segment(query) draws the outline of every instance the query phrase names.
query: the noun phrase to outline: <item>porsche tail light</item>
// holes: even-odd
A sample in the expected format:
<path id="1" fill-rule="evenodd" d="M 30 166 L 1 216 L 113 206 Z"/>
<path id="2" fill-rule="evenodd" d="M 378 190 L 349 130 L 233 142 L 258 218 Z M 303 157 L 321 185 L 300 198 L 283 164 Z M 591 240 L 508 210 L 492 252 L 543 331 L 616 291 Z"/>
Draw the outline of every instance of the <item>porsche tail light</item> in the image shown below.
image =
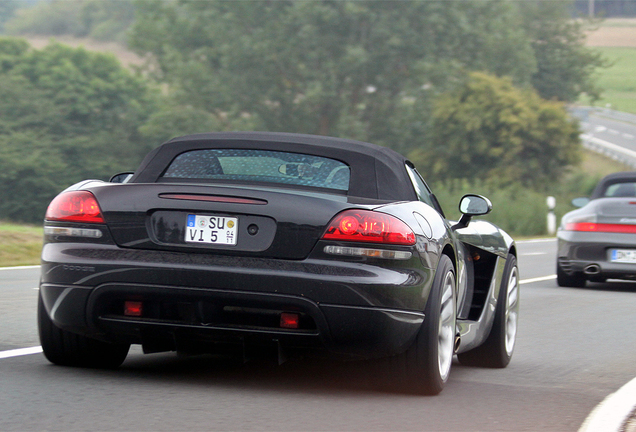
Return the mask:
<path id="1" fill-rule="evenodd" d="M 591 222 L 576 222 L 574 223 L 569 223 L 565 224 L 565 230 L 568 231 L 594 232 L 617 233 L 632 233 L 636 234 L 636 225 L 618 224 L 599 223 Z"/>
<path id="2" fill-rule="evenodd" d="M 330 223 L 323 236 L 323 239 L 345 241 L 368 242 L 397 245 L 414 245 L 416 242 L 414 232 L 402 221 L 392 216 L 386 214 L 362 210 L 348 210 L 337 215 Z"/>
<path id="3" fill-rule="evenodd" d="M 45 218 L 50 221 L 77 222 L 84 223 L 105 223 L 98 202 L 92 193 L 87 191 L 73 191 L 59 194 L 50 204 L 47 210 Z"/>

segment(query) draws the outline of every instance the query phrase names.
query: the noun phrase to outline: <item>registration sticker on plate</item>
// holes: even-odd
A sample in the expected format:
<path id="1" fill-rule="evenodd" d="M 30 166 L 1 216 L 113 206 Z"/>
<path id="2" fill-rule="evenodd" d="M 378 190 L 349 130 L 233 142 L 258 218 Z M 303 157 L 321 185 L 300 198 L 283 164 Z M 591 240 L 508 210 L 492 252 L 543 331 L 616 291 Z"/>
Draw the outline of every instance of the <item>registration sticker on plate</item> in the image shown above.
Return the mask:
<path id="1" fill-rule="evenodd" d="M 636 263 L 636 250 L 620 249 L 611 249 L 611 256 L 610 260 L 613 262 L 630 263 Z"/>
<path id="2" fill-rule="evenodd" d="M 238 218 L 221 216 L 199 215 L 189 214 L 187 217 L 185 241 L 189 243 L 201 243 L 231 245 L 236 245 L 237 240 Z"/>

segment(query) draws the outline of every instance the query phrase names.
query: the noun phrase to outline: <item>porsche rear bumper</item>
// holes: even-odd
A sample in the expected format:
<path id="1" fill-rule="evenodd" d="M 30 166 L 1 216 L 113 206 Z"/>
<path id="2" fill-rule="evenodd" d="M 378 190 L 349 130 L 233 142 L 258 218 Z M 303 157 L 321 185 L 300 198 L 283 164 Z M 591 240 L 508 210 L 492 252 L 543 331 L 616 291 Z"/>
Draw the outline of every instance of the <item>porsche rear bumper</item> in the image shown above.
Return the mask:
<path id="1" fill-rule="evenodd" d="M 589 279 L 606 279 L 610 278 L 636 280 L 636 263 L 611 262 L 611 253 L 612 249 L 631 250 L 636 250 L 636 235 L 632 234 L 575 232 L 571 231 L 560 231 L 557 235 L 558 241 L 557 258 L 559 267 L 567 274 L 583 274 Z"/>

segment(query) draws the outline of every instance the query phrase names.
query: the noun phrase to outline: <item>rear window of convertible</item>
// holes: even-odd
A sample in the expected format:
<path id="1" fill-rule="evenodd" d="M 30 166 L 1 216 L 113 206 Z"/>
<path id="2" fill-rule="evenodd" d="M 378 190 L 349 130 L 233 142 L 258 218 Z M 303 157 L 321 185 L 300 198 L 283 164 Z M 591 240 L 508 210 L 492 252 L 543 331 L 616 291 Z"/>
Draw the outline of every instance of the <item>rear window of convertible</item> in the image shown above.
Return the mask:
<path id="1" fill-rule="evenodd" d="M 636 182 L 624 182 L 613 184 L 608 186 L 604 193 L 603 197 L 636 197 Z"/>
<path id="2" fill-rule="evenodd" d="M 178 180 L 219 180 L 224 181 L 285 184 L 330 189 L 340 191 L 347 191 L 349 187 L 350 167 L 344 163 L 336 160 L 318 156 L 278 151 L 243 149 L 205 149 L 191 151 L 181 154 L 175 158 L 162 175 L 163 181 Z"/>

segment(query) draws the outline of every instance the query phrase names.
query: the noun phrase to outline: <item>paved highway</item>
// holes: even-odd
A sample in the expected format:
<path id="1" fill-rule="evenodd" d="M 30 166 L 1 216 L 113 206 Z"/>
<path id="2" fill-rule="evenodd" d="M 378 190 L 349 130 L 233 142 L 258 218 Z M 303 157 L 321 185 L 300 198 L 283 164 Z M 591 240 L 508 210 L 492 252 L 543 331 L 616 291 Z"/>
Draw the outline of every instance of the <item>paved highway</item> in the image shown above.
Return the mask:
<path id="1" fill-rule="evenodd" d="M 607 110 L 598 109 L 594 110 L 586 109 L 580 109 L 575 111 L 575 115 L 580 118 L 580 125 L 583 133 L 581 136 L 585 146 L 594 150 L 608 155 L 636 169 L 636 116 L 630 114 Z"/>
<path id="2" fill-rule="evenodd" d="M 359 365 L 310 360 L 288 362 L 281 366 L 260 362 L 238 365 L 205 357 L 182 358 L 170 353 L 145 355 L 135 348 L 120 369 L 112 371 L 74 369 L 50 365 L 40 353 L 0 359 L 0 430 L 186 430 L 190 431 L 207 430 L 324 430 L 515 431 L 530 430 L 577 431 L 592 409 L 607 396 L 636 376 L 636 333 L 632 330 L 636 325 L 636 284 L 620 283 L 592 284 L 586 289 L 558 288 L 554 280 L 555 241 L 519 243 L 521 273 L 523 281 L 520 325 L 517 349 L 509 367 L 502 370 L 471 368 L 454 363 L 449 384 L 439 397 L 422 397 L 382 391 L 374 387 L 367 370 Z M 38 269 L 0 270 L 0 352 L 38 345 L 35 323 Z"/>
<path id="3" fill-rule="evenodd" d="M 632 124 L 611 119 L 597 115 L 591 115 L 586 122 L 581 122 L 581 128 L 586 133 L 613 143 L 620 146 L 631 150 L 636 151 L 636 124 Z"/>

